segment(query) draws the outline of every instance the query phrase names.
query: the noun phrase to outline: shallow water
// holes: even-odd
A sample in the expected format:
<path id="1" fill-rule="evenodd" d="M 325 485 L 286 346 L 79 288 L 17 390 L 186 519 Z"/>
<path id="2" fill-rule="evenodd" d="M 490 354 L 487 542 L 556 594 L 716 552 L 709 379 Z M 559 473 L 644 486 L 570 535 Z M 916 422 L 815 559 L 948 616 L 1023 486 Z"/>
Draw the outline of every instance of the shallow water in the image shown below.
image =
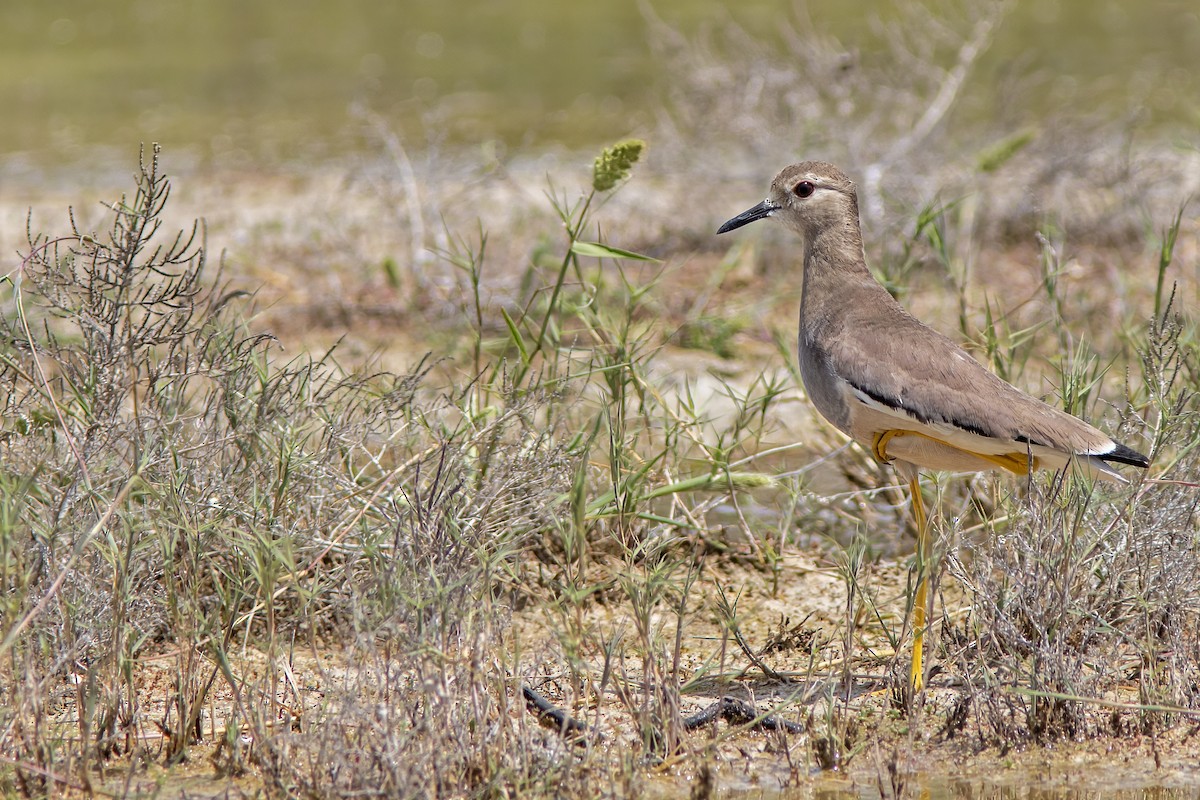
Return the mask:
<path id="1" fill-rule="evenodd" d="M 0 103 L 7 121 L 0 128 L 0 164 L 61 165 L 96 158 L 96 147 L 118 148 L 124 165 L 139 141 L 160 141 L 173 153 L 190 152 L 199 163 L 235 167 L 330 158 L 379 142 L 355 107 L 369 108 L 415 147 L 433 141 L 514 150 L 560 143 L 591 146 L 650 126 L 673 75 L 651 52 L 648 27 L 636 0 L 566 4 L 535 0 L 466 3 L 380 2 L 248 4 L 233 0 L 176 0 L 172 2 L 59 0 L 53 3 L 0 3 L 5 45 L 0 51 Z M 1110 120 L 1140 119 L 1149 124 L 1195 124 L 1200 86 L 1200 11 L 1192 0 L 1149 0 L 1143 3 L 1060 0 L 1016 5 L 965 93 L 975 115 L 993 113 L 996 100 L 1023 105 L 1029 124 L 1037 125 L 1049 110 L 1099 114 Z M 691 36 L 738 24 L 764 40 L 780 39 L 780 4 L 772 0 L 731 3 L 654 0 L 654 13 Z M 886 0 L 811 4 L 814 29 L 835 34 L 864 59 L 880 53 L 888 29 L 868 20 L 895 16 Z"/>

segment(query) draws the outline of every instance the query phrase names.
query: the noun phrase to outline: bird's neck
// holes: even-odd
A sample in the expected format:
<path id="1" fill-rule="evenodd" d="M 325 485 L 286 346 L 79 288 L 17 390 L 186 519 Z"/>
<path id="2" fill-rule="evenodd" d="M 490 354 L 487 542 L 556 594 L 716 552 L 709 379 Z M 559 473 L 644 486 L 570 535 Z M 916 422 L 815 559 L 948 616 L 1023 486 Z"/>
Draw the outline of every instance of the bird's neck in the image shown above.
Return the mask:
<path id="1" fill-rule="evenodd" d="M 805 244 L 802 307 L 814 300 L 822 304 L 838 298 L 839 287 L 846 288 L 861 285 L 875 286 L 883 291 L 867 268 L 860 230 L 855 220 L 843 226 L 832 227 L 813 232 L 805 237 Z"/>

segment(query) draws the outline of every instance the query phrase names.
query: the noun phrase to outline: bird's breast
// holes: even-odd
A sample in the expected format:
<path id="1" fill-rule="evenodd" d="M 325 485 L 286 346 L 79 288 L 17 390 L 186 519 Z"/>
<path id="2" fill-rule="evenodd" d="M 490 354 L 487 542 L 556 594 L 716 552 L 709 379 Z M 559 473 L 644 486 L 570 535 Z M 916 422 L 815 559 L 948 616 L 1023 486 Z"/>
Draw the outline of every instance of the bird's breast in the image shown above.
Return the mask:
<path id="1" fill-rule="evenodd" d="M 801 378 L 810 401 L 822 416 L 844 433 L 851 435 L 851 410 L 846 400 L 846 383 L 834 371 L 826 354 L 816 345 L 811 337 L 806 336 L 802 326 L 798 350 L 798 361 Z"/>

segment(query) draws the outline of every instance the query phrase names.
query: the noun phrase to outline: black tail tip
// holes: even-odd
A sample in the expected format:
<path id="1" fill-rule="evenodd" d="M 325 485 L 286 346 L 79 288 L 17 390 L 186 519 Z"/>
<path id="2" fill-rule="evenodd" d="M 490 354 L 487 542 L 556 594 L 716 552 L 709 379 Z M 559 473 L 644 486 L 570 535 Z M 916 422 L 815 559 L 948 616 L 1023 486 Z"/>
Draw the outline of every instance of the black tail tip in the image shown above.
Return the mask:
<path id="1" fill-rule="evenodd" d="M 1139 452 L 1119 443 L 1115 443 L 1114 449 L 1110 452 L 1099 456 L 1103 461 L 1110 462 L 1116 462 L 1130 465 L 1146 469 L 1149 465 L 1149 461 L 1148 457 Z"/>

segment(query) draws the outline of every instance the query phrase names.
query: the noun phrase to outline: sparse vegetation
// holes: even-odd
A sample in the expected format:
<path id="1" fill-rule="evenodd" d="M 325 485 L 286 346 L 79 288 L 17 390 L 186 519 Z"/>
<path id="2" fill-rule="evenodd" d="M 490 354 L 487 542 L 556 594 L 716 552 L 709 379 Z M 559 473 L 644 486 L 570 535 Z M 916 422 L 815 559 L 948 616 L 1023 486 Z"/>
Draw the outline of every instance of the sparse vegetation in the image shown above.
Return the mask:
<path id="1" fill-rule="evenodd" d="M 633 139 L 610 147 L 546 191 L 547 218 L 528 210 L 520 235 L 448 225 L 435 245 L 440 263 L 364 258 L 404 314 L 429 305 L 402 370 L 330 350 L 285 359 L 248 295 L 211 256 L 202 225 L 176 235 L 163 224 L 171 188 L 154 149 L 141 160 L 132 194 L 111 204 L 104 232 L 83 229 L 72 214 L 62 235 L 29 226 L 28 247 L 4 283 L 0 355 L 0 790 L 7 796 L 155 793 L 180 764 L 216 773 L 229 788 L 281 797 L 642 796 L 648 779 L 694 778 L 693 797 L 709 796 L 742 769 L 767 786 L 794 786 L 835 768 L 899 797 L 912 790 L 923 752 L 1011 753 L 1026 746 L 1105 738 L 1163 754 L 1188 745 L 1200 712 L 1200 415 L 1194 297 L 1196 222 L 1182 210 L 1136 248 L 1112 249 L 1113 270 L 1143 274 L 1117 317 L 1104 275 L 1079 275 L 1070 237 L 1043 220 L 1038 249 L 1014 247 L 1004 226 L 978 223 L 972 202 L 933 202 L 882 229 L 904 234 L 867 245 L 889 287 L 938 312 L 1002 376 L 1028 387 L 1053 384 L 1054 400 L 1153 454 L 1152 479 L 1102 488 L 1067 477 L 941 476 L 933 483 L 939 544 L 930 687 L 913 703 L 904 702 L 908 522 L 893 476 L 810 415 L 789 360 L 795 275 L 757 269 L 758 254 L 665 254 L 645 232 L 615 239 L 607 212 L 636 187 L 647 145 Z M 980 13 L 910 57 L 952 65 L 923 71 L 910 91 L 948 101 L 998 18 Z M 976 180 L 1002 182 L 1010 159 L 1037 148 L 1024 131 L 964 160 Z M 938 119 L 893 119 L 911 131 L 874 170 L 931 141 Z M 526 710 L 527 687 L 583 725 L 565 735 Z M 850 75 L 790 106 L 837 109 Z M 1023 274 L 1001 282 L 973 267 L 985 248 Z M 845 71 L 828 41 L 796 70 Z M 732 713 L 686 722 L 696 709 L 730 696 Z M 869 127 L 845 145 L 857 155 L 891 128 Z M 664 34 L 675 58 L 706 55 Z M 427 222 L 409 206 L 413 252 Z M 719 103 L 719 87 L 682 86 Z M 353 299 L 325 298 L 352 320 Z M 765 261 L 786 260 L 769 241 Z M 406 161 L 404 192 L 418 179 Z"/>

